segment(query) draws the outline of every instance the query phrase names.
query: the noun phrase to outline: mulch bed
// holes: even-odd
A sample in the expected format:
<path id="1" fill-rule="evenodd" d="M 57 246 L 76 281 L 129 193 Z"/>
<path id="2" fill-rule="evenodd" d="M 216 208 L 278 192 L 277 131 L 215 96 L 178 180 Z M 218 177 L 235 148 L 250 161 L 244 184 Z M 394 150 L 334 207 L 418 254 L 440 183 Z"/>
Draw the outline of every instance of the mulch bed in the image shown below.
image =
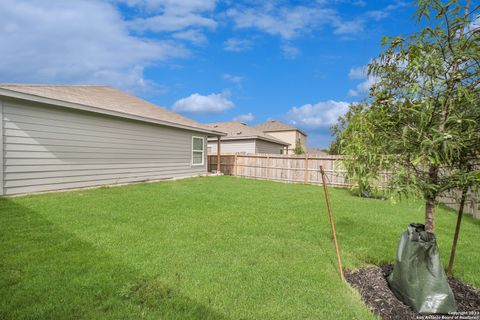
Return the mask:
<path id="1" fill-rule="evenodd" d="M 408 320 L 415 319 L 419 315 L 409 307 L 395 297 L 388 285 L 386 278 L 393 270 L 392 265 L 383 265 L 381 266 L 361 269 L 355 272 L 345 271 L 345 278 L 350 284 L 360 292 L 362 299 L 374 313 L 384 320 Z M 462 282 L 453 277 L 449 277 L 449 283 L 455 296 L 457 304 L 457 311 L 480 311 L 480 290 Z"/>

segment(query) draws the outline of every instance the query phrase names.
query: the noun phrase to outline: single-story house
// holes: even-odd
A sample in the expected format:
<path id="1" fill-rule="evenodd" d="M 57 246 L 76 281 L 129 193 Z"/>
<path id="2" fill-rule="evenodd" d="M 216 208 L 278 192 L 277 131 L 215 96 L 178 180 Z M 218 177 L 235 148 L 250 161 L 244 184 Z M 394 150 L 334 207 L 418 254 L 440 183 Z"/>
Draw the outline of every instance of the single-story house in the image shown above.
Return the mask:
<path id="1" fill-rule="evenodd" d="M 246 123 L 234 121 L 232 122 L 226 122 L 207 124 L 212 129 L 227 133 L 226 136 L 221 137 L 221 153 L 254 153 L 281 154 L 287 152 L 288 144 L 253 127 L 249 127 Z M 214 138 L 209 138 L 208 143 L 208 153 L 217 153 L 217 144 L 218 144 Z"/>
<path id="2" fill-rule="evenodd" d="M 202 175 L 207 174 L 207 138 L 220 137 L 223 133 L 177 114 L 110 87 L 102 86 L 22 85 L 0 84 L 0 196 L 124 183 Z"/>
<path id="3" fill-rule="evenodd" d="M 257 125 L 253 127 L 275 138 L 289 144 L 289 149 L 288 154 L 294 154 L 293 150 L 298 142 L 299 142 L 303 150 L 307 150 L 307 134 L 303 131 L 295 127 L 285 123 L 275 120 L 271 120 Z"/>

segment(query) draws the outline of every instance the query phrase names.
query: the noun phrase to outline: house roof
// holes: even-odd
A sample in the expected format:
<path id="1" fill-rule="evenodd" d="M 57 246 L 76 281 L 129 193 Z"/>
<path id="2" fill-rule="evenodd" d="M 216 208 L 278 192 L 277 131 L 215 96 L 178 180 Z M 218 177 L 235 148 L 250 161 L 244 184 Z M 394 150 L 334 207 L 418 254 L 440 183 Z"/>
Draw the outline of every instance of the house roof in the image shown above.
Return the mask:
<path id="1" fill-rule="evenodd" d="M 223 122 L 207 124 L 210 128 L 224 132 L 228 135 L 222 137 L 222 140 L 252 139 L 258 139 L 267 141 L 279 144 L 284 146 L 288 146 L 289 144 L 265 133 L 262 131 L 253 127 L 251 127 L 244 123 L 236 121 L 230 122 Z"/>
<path id="2" fill-rule="evenodd" d="M 306 148 L 305 152 L 309 155 L 320 156 L 325 156 L 330 154 L 318 148 L 306 146 Z"/>
<path id="3" fill-rule="evenodd" d="M 5 96 L 55 105 L 117 116 L 148 122 L 208 133 L 215 135 L 225 135 L 204 125 L 173 112 L 108 86 L 53 85 L 11 84 L 0 84 L 0 95 Z"/>
<path id="4" fill-rule="evenodd" d="M 291 125 L 275 120 L 270 120 L 260 124 L 259 124 L 253 127 L 256 128 L 265 132 L 288 131 L 298 131 L 304 135 L 307 136 L 307 134 L 303 131 Z"/>

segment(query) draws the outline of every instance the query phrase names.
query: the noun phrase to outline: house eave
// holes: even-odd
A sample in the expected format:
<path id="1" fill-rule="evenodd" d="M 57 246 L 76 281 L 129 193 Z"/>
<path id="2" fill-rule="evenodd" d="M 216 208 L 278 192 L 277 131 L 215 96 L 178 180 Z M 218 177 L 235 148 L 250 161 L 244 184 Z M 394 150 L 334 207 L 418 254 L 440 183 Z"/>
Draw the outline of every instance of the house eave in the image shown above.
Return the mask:
<path id="1" fill-rule="evenodd" d="M 281 132 L 296 131 L 300 132 L 302 134 L 306 137 L 308 136 L 305 132 L 299 129 L 280 129 L 276 130 L 261 130 L 266 133 L 273 132 Z"/>
<path id="2" fill-rule="evenodd" d="M 255 139 L 262 140 L 274 143 L 280 145 L 286 146 L 290 146 L 290 144 L 272 139 L 267 138 L 259 136 L 249 136 L 233 137 L 223 136 L 220 141 L 244 140 L 250 140 Z M 217 140 L 215 139 L 208 139 L 209 142 L 213 142 Z"/>

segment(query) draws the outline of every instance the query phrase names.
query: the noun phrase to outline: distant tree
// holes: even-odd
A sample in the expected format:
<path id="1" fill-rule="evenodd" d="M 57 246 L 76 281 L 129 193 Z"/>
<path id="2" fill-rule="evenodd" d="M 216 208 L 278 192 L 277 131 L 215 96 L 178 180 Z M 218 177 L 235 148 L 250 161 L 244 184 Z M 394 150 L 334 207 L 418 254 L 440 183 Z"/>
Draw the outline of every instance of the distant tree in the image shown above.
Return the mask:
<path id="1" fill-rule="evenodd" d="M 379 186 L 379 173 L 385 170 L 391 173 L 388 180 L 387 191 L 396 196 L 422 196 L 425 201 L 425 223 L 427 231 L 434 232 L 436 203 L 439 197 L 449 190 L 470 188 L 480 185 L 480 170 L 473 164 L 480 156 L 480 32 L 478 26 L 478 16 L 471 15 L 480 7 L 470 8 L 470 0 L 463 6 L 457 1 L 448 2 L 419 0 L 416 14 L 417 22 L 424 21 L 429 26 L 407 37 L 386 37 L 381 41 L 386 50 L 368 66 L 368 74 L 377 80 L 370 90 L 369 98 L 361 103 L 350 106 L 350 110 L 333 130 L 337 137 L 336 148 L 347 157 L 345 163 L 348 177 L 365 190 Z M 471 21 L 476 18 L 477 24 Z"/>
<path id="2" fill-rule="evenodd" d="M 298 139 L 296 142 L 295 146 L 293 150 L 294 154 L 299 155 L 304 154 L 305 152 L 302 147 L 300 140 Z"/>
<path id="3" fill-rule="evenodd" d="M 348 124 L 351 117 L 356 113 L 358 108 L 354 107 L 358 104 L 354 103 L 350 104 L 349 108 L 346 114 L 338 118 L 338 122 L 333 125 L 330 128 L 331 133 L 334 138 L 329 147 L 329 153 L 331 154 L 338 155 L 342 154 L 342 147 L 346 143 L 341 141 L 345 136 L 341 134 L 346 128 Z"/>
<path id="4" fill-rule="evenodd" d="M 332 133 L 335 137 L 335 139 L 330 143 L 329 147 L 326 151 L 328 154 L 335 155 L 341 154 L 341 147 L 340 140 L 338 134 L 336 137 L 335 135 L 333 132 L 334 129 L 335 131 L 336 126 L 333 126 L 331 130 L 332 130 Z"/>

